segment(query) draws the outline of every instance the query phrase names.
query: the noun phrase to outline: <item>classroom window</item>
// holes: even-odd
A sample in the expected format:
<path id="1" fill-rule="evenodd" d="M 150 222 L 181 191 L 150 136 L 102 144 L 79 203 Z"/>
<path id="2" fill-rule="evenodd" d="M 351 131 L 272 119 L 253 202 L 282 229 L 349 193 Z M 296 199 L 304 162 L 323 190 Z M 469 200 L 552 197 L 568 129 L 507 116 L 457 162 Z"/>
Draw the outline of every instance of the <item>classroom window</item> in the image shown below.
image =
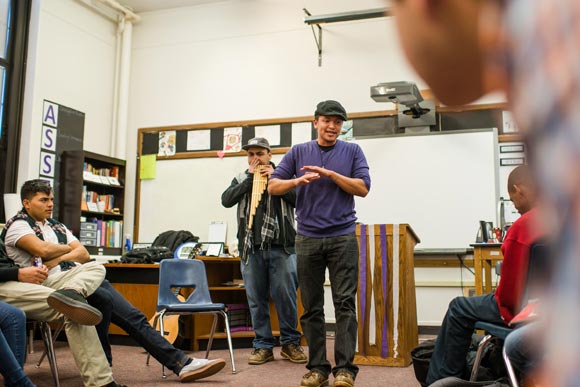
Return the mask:
<path id="1" fill-rule="evenodd" d="M 0 0 L 0 178 L 0 193 L 13 192 L 17 190 L 16 184 L 19 154 L 24 86 L 26 57 L 31 4 L 33 0 Z M 0 221 L 5 220 L 4 208 L 0 205 Z"/>

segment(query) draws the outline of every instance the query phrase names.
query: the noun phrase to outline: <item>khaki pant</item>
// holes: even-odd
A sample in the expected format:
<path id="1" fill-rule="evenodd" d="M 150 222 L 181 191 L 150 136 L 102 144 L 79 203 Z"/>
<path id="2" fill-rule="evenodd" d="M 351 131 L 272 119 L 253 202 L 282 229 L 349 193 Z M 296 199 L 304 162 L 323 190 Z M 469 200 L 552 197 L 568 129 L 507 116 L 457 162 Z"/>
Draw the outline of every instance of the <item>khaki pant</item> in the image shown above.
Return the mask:
<path id="1" fill-rule="evenodd" d="M 47 304 L 47 298 L 55 289 L 70 288 L 78 291 L 85 296 L 92 294 L 101 284 L 106 272 L 103 266 L 93 261 L 70 270 L 54 274 L 48 277 L 46 281 L 41 285 L 12 281 L 0 283 L 0 300 L 19 308 L 26 313 L 27 318 L 43 321 L 53 321 L 58 319 L 62 316 Z M 104 386 L 113 381 L 112 372 L 103 351 L 94 326 L 82 326 L 65 318 L 65 331 L 72 354 L 79 369 L 85 386 L 90 387 L 97 387 Z"/>

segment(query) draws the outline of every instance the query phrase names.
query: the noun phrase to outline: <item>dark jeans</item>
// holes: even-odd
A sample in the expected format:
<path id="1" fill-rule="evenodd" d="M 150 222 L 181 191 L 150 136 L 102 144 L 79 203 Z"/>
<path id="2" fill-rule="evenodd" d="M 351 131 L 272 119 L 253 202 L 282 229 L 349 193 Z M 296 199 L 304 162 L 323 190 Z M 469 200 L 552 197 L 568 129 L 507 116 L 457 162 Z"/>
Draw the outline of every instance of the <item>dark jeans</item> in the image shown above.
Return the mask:
<path id="1" fill-rule="evenodd" d="M 100 287 L 90 296 L 87 299 L 89 304 L 100 310 L 103 315 L 103 319 L 100 324 L 96 326 L 97 332 L 107 358 L 112 365 L 112 357 L 110 344 L 108 338 L 108 334 L 109 326 L 111 322 L 117 325 L 126 332 L 157 360 L 178 375 L 184 365 L 189 361 L 189 357 L 182 351 L 177 349 L 164 338 L 150 325 L 145 315 L 131 304 L 119 293 L 115 289 L 108 280 L 104 280 Z"/>
<path id="2" fill-rule="evenodd" d="M 542 329 L 544 328 L 540 322 L 534 322 L 517 328 L 508 335 L 504 343 L 506 353 L 510 359 L 511 363 L 515 370 L 525 376 L 533 372 L 538 366 L 544 354 L 543 345 L 543 336 Z"/>
<path id="3" fill-rule="evenodd" d="M 457 297 L 451 301 L 440 330 L 429 366 L 427 378 L 427 384 L 431 384 L 440 379 L 453 376 L 466 379 L 466 358 L 476 321 L 483 321 L 498 324 L 503 324 L 496 301 L 493 293 L 488 295 L 469 297 Z"/>
<path id="4" fill-rule="evenodd" d="M 0 302 L 0 372 L 4 378 L 6 386 L 35 387 L 23 370 L 26 348 L 26 318 L 24 312 L 17 308 L 5 303 Z"/>
<path id="5" fill-rule="evenodd" d="M 275 303 L 278 316 L 280 331 L 280 338 L 281 344 L 300 344 L 301 335 L 297 328 L 298 317 L 297 312 L 297 291 L 298 283 L 296 265 L 296 258 L 294 254 L 287 254 L 282 247 L 272 246 L 270 250 L 256 250 L 250 253 L 246 264 L 242 262 L 241 266 L 255 337 L 252 347 L 272 349 L 275 343 L 271 328 L 269 303 L 270 295 Z"/>
<path id="6" fill-rule="evenodd" d="M 299 283 L 304 312 L 301 318 L 301 322 L 309 349 L 308 369 L 318 371 L 327 376 L 331 371 L 334 375 L 341 370 L 350 372 L 355 378 L 358 372 L 358 367 L 353 363 L 357 336 L 356 296 L 358 281 L 358 263 L 359 255 L 357 237 L 354 233 L 341 236 L 322 238 L 312 238 L 300 235 L 296 237 L 297 262 Z M 325 271 L 328 266 L 336 321 L 335 356 L 336 366 L 332 368 L 326 357 L 326 335 L 324 309 L 324 293 Z"/>

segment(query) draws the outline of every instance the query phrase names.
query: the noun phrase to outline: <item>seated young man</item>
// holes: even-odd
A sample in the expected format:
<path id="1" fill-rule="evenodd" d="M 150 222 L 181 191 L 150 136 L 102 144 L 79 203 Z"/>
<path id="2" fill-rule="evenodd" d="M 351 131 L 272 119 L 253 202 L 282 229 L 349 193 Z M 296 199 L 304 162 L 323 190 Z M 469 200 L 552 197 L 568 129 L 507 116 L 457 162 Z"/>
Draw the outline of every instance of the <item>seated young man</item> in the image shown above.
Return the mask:
<path id="1" fill-rule="evenodd" d="M 16 246 L 16 241 L 8 242 L 12 244 L 7 249 L 9 256 L 5 255 L 4 249 L 0 248 L 0 300 L 12 305 L 24 311 L 27 317 L 31 319 L 47 321 L 57 321 L 61 316 L 65 317 L 65 330 L 74 359 L 80 370 L 84 385 L 92 387 L 101 386 L 120 387 L 113 379 L 112 372 L 98 339 L 94 325 L 101 321 L 102 316 L 100 312 L 88 304 L 85 298 L 94 292 L 101 284 L 105 275 L 104 267 L 95 263 L 85 265 L 48 277 L 48 270 L 46 266 L 35 267 L 28 264 L 20 266 L 13 263 L 25 253 Z M 43 256 L 48 260 L 59 255 L 68 254 L 75 250 L 72 246 L 55 244 L 51 246 L 41 243 L 30 248 L 35 256 Z M 47 201 L 44 197 L 33 200 L 34 194 L 30 195 L 24 191 L 22 197 L 23 204 L 33 213 L 43 212 Z M 41 229 L 50 228 L 47 222 L 39 221 L 34 227 Z M 0 237 L 3 241 L 7 233 L 3 232 Z M 25 236 L 18 243 L 31 239 Z M 49 204 L 52 209 L 52 199 Z"/>
<path id="2" fill-rule="evenodd" d="M 8 221 L 0 238 L 6 241 L 7 253 L 22 267 L 28 267 L 33 265 L 33 257 L 40 256 L 49 270 L 49 279 L 87 266 L 96 265 L 93 261 L 88 263 L 90 257 L 88 251 L 68 230 L 66 226 L 51 218 L 54 199 L 52 189 L 48 183 L 42 180 L 32 180 L 24 183 L 21 192 L 24 207 L 19 213 Z M 98 309 L 103 318 L 97 326 L 97 332 L 108 361 L 111 365 L 112 357 L 108 336 L 109 323 L 113 322 L 123 329 L 140 344 L 155 358 L 179 376 L 181 382 L 188 382 L 215 374 L 225 366 L 225 361 L 221 359 L 212 360 L 191 358 L 164 339 L 148 322 L 145 316 L 132 305 L 105 280 L 101 277 L 97 287 L 87 299 L 89 303 Z M 55 246 L 66 246 L 69 250 L 46 255 L 44 251 Z"/>
<path id="3" fill-rule="evenodd" d="M 508 177 L 508 192 L 511 200 L 518 211 L 522 216 L 511 226 L 506 235 L 501 248 L 503 253 L 502 274 L 497 288 L 494 293 L 472 297 L 458 297 L 451 301 L 436 342 L 426 381 L 430 384 L 440 379 L 451 376 L 465 378 L 466 356 L 474 329 L 475 321 L 484 321 L 497 324 L 508 324 L 517 313 L 520 306 L 530 252 L 530 246 L 541 236 L 534 223 L 536 214 L 534 208 L 536 197 L 535 190 L 531 175 L 527 166 L 517 166 Z"/>

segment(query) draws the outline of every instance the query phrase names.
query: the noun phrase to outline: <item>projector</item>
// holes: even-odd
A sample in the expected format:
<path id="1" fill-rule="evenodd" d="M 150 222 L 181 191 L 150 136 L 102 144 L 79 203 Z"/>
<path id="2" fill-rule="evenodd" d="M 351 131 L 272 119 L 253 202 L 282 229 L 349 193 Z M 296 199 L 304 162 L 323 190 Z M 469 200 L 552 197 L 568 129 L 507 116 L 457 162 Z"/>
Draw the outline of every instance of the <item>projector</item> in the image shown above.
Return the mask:
<path id="1" fill-rule="evenodd" d="M 380 83 L 375 86 L 371 86 L 371 98 L 377 102 L 388 102 L 400 104 L 407 106 L 409 109 L 402 112 L 404 114 L 412 116 L 414 118 L 418 118 L 422 115 L 427 113 L 431 110 L 421 107 L 419 103 L 423 101 L 423 98 L 415 83 L 403 81 L 397 81 L 395 82 L 390 82 Z"/>

